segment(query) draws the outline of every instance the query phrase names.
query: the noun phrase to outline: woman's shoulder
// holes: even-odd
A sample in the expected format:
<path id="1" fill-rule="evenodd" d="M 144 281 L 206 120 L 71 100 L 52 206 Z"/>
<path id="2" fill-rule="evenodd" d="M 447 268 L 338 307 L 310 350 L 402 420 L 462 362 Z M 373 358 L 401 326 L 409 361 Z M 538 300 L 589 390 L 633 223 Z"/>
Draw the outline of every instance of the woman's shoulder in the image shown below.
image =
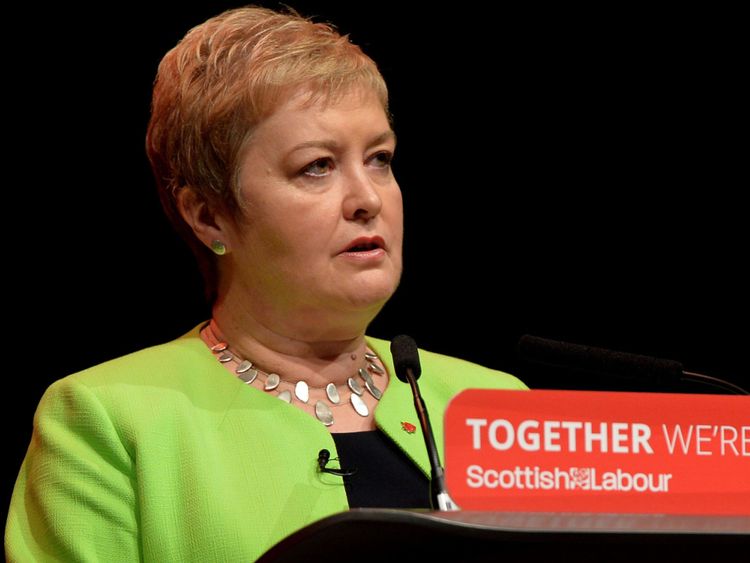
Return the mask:
<path id="1" fill-rule="evenodd" d="M 115 358 L 65 377 L 56 383 L 78 383 L 92 387 L 115 384 L 134 384 L 143 383 L 154 384 L 179 376 L 189 378 L 192 374 L 199 373 L 208 365 L 213 365 L 215 361 L 198 334 L 198 329 L 196 328 L 174 340 L 146 348 Z"/>
<path id="2" fill-rule="evenodd" d="M 72 404 L 79 400 L 95 402 L 108 411 L 138 410 L 142 404 L 161 404 L 164 411 L 185 408 L 197 401 L 226 403 L 226 393 L 232 391 L 232 385 L 209 385 L 213 377 L 222 379 L 225 373 L 201 339 L 196 328 L 184 335 L 171 341 L 139 350 L 58 379 L 47 388 L 40 404 L 41 408 L 54 404 Z"/>
<path id="3" fill-rule="evenodd" d="M 481 365 L 477 363 L 456 357 L 419 348 L 419 353 L 424 381 L 438 381 L 443 385 L 458 389 L 474 387 L 483 388 L 518 389 L 527 389 L 526 385 L 516 377 L 508 373 Z M 393 365 L 388 341 L 375 338 L 368 338 L 368 342 L 381 357 L 387 355 L 389 364 Z M 419 380 L 421 386 L 423 380 Z"/>
<path id="4" fill-rule="evenodd" d="M 198 335 L 196 329 L 172 341 L 140 350 L 64 377 L 56 381 L 46 390 L 37 410 L 37 416 L 62 417 L 67 420 L 76 413 L 86 413 L 90 416 L 116 421 L 118 426 L 145 428 L 157 421 L 161 422 L 195 417 L 196 405 L 205 408 L 206 412 L 223 411 L 236 395 L 235 380 L 215 359 Z"/>
<path id="5" fill-rule="evenodd" d="M 420 357 L 422 365 L 423 373 L 428 373 L 441 381 L 445 385 L 457 390 L 473 388 L 522 389 L 527 389 L 526 385 L 516 377 L 506 372 L 484 366 L 464 359 L 424 350 L 420 350 Z"/>

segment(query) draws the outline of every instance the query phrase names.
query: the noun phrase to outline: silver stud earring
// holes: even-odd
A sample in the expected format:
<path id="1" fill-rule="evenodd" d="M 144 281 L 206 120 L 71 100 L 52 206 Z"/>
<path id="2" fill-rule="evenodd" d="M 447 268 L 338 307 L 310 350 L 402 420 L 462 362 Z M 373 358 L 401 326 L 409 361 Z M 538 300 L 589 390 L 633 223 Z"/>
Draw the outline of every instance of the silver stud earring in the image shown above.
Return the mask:
<path id="1" fill-rule="evenodd" d="M 220 240 L 217 239 L 212 241 L 210 247 L 213 252 L 217 255 L 222 255 L 226 254 L 227 250 L 226 245 Z"/>

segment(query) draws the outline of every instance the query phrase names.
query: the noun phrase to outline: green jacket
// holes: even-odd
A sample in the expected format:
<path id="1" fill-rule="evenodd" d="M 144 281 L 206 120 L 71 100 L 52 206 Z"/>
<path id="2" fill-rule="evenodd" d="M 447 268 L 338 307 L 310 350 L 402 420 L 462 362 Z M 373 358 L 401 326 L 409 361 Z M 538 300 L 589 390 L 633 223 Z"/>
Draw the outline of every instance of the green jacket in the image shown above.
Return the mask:
<path id="1" fill-rule="evenodd" d="M 335 458 L 335 444 L 328 430 L 311 416 L 243 383 L 221 366 L 199 337 L 197 329 L 182 338 L 120 358 L 56 381 L 44 394 L 34 419 L 34 434 L 14 490 L 6 530 L 6 555 L 9 561 L 201 561 L 251 561 L 292 532 L 320 518 L 349 509 L 341 478 L 316 472 L 318 451 L 326 447 Z M 431 419 L 442 457 L 444 409 L 451 398 L 464 388 L 526 388 L 517 378 L 454 358 L 421 351 L 422 374 L 419 387 L 431 413 Z M 429 465 L 409 386 L 393 379 L 375 411 L 376 424 L 429 476 Z M 382 359 L 390 373 L 394 373 L 388 342 L 368 337 L 368 344 Z M 402 430 L 401 422 L 410 422 L 419 428 L 412 435 Z"/>

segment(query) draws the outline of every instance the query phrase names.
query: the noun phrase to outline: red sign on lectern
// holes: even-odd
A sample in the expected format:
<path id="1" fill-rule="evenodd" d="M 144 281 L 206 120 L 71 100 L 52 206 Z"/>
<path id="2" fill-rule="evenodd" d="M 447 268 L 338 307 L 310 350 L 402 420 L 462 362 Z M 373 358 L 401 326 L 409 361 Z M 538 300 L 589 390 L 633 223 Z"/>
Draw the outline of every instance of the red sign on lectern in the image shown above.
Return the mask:
<path id="1" fill-rule="evenodd" d="M 471 390 L 463 391 L 450 402 L 445 417 L 445 455 L 446 483 L 450 496 L 463 510 L 750 515 L 750 397 L 740 396 L 560 391 Z"/>

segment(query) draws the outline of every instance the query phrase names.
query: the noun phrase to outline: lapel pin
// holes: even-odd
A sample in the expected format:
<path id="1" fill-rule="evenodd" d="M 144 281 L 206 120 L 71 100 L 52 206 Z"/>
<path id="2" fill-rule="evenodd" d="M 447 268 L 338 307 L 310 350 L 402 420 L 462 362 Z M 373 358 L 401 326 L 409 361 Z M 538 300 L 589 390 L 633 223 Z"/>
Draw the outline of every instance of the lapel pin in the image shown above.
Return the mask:
<path id="1" fill-rule="evenodd" d="M 414 424 L 407 422 L 401 422 L 401 426 L 404 431 L 410 434 L 412 434 L 416 431 L 416 427 Z"/>

